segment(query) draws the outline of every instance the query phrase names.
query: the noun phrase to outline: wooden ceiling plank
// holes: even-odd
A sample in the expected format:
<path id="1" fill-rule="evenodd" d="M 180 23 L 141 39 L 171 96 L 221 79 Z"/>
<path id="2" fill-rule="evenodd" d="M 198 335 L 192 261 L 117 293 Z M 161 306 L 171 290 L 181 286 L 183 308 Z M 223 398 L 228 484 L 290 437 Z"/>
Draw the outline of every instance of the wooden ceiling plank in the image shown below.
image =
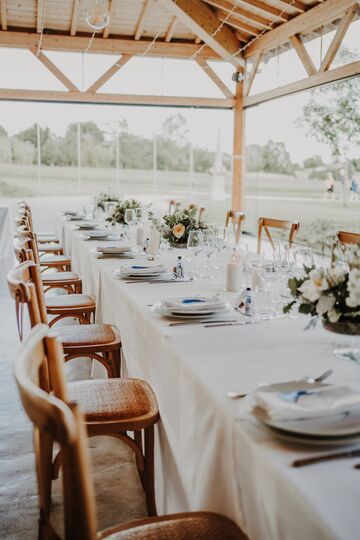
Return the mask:
<path id="1" fill-rule="evenodd" d="M 227 0 L 205 0 L 208 4 L 232 14 L 233 17 L 240 16 L 247 19 L 250 22 L 256 22 L 265 27 L 271 23 L 271 19 L 264 17 L 252 12 L 248 11 L 244 9 L 239 6 L 234 9 L 234 4 Z"/>
<path id="2" fill-rule="evenodd" d="M 357 61 L 343 66 L 319 73 L 319 72 L 309 77 L 280 87 L 244 98 L 244 107 L 247 108 L 275 99 L 307 90 L 326 84 L 346 79 L 360 75 L 360 61 Z"/>
<path id="3" fill-rule="evenodd" d="M 200 44 L 201 42 L 201 38 L 198 36 L 196 36 L 194 40 L 195 45 L 196 44 Z"/>
<path id="4" fill-rule="evenodd" d="M 200 58 L 197 58 L 196 61 L 197 63 L 200 67 L 206 74 L 215 84 L 225 96 L 227 98 L 232 98 L 235 96 L 234 95 L 231 91 L 204 59 Z"/>
<path id="5" fill-rule="evenodd" d="M 71 92 L 79 92 L 79 90 L 53 62 L 42 52 L 38 52 L 36 46 L 32 47 L 29 47 L 29 49 L 34 55 L 53 75 Z"/>
<path id="6" fill-rule="evenodd" d="M 75 36 L 76 35 L 77 21 L 78 16 L 79 0 L 74 0 L 73 5 L 72 17 L 71 24 L 70 34 L 71 36 Z"/>
<path id="7" fill-rule="evenodd" d="M 337 28 L 336 32 L 325 56 L 323 60 L 319 69 L 319 73 L 328 70 L 332 63 L 348 29 L 354 18 L 359 6 L 355 5 L 350 7 L 341 21 Z"/>
<path id="8" fill-rule="evenodd" d="M 296 0 L 278 0 L 283 4 L 285 4 L 294 8 L 301 12 L 305 12 L 309 7 L 304 3 L 300 1 Z"/>
<path id="9" fill-rule="evenodd" d="M 109 23 L 105 28 L 103 32 L 103 38 L 107 39 L 109 35 L 110 31 L 110 27 L 112 23 L 112 19 L 114 12 L 114 2 L 111 0 L 109 0 L 108 10 L 110 19 L 109 22 Z"/>
<path id="10" fill-rule="evenodd" d="M 177 58 L 187 59 L 198 52 L 201 47 L 199 56 L 213 60 L 221 60 L 220 55 L 207 45 L 203 47 L 190 42 L 173 42 L 167 43 L 160 41 L 156 41 L 147 56 Z M 135 41 L 131 39 L 112 38 L 104 39 L 101 37 L 95 37 L 92 43 L 89 53 L 110 54 L 126 54 L 141 55 L 148 48 L 149 40 L 143 40 Z M 77 52 L 83 52 L 89 44 L 89 37 L 79 36 L 44 34 L 42 42 L 42 50 L 49 50 L 66 51 Z M 30 32 L 0 31 L 0 47 L 28 48 L 32 46 L 37 46 L 39 39 L 38 33 Z"/>
<path id="11" fill-rule="evenodd" d="M 43 14 L 44 4 L 44 0 L 37 0 L 37 13 L 36 17 L 37 25 L 36 23 L 37 33 L 41 33 L 43 22 Z"/>
<path id="12" fill-rule="evenodd" d="M 162 0 L 163 5 L 191 30 L 212 48 L 216 52 L 223 58 L 230 61 L 235 66 L 242 69 L 245 61 L 237 54 L 240 44 L 233 31 L 225 25 L 219 30 L 219 21 L 216 15 L 208 5 L 197 0 Z"/>
<path id="13" fill-rule="evenodd" d="M 225 109 L 233 109 L 235 99 L 217 98 L 187 97 L 169 96 L 164 96 L 124 94 L 109 94 L 81 92 L 50 91 L 38 90 L 0 89 L 0 100 L 21 101 L 27 100 L 31 101 L 54 102 L 93 103 L 99 103 L 148 106 L 185 107 Z"/>
<path id="14" fill-rule="evenodd" d="M 171 20 L 170 24 L 167 30 L 165 37 L 165 42 L 170 42 L 176 30 L 177 24 L 177 18 L 174 16 Z"/>
<path id="15" fill-rule="evenodd" d="M 141 37 L 143 33 L 146 21 L 147 15 L 148 15 L 152 5 L 152 0 L 145 0 L 140 16 L 135 32 L 134 37 L 135 40 L 139 40 Z"/>
<path id="16" fill-rule="evenodd" d="M 285 23 L 264 34 L 249 45 L 244 54 L 246 58 L 258 53 L 260 51 L 264 52 L 280 46 L 289 40 L 292 35 L 304 33 L 309 33 L 343 16 L 344 12 L 355 4 L 355 0 L 327 0 L 327 1 L 316 5 L 307 11 L 297 16 Z"/>
<path id="17" fill-rule="evenodd" d="M 1 0 L 1 24 L 2 30 L 6 31 L 7 29 L 7 13 L 6 0 Z"/>
<path id="18" fill-rule="evenodd" d="M 261 30 L 246 23 L 241 20 L 231 16 L 225 12 L 221 10 L 215 10 L 217 16 L 220 21 L 224 21 L 228 24 L 241 31 L 249 34 L 250 35 L 256 36 Z"/>
<path id="19" fill-rule="evenodd" d="M 100 88 L 116 73 L 134 56 L 132 55 L 124 54 L 100 77 L 85 91 L 91 93 L 95 93 Z"/>
<path id="20" fill-rule="evenodd" d="M 280 20 L 287 21 L 291 19 L 291 15 L 287 13 L 282 13 L 282 10 L 276 8 L 271 5 L 265 3 L 265 2 L 258 0 L 242 0 L 243 3 L 246 3 L 261 10 L 266 13 L 276 17 Z"/>
<path id="21" fill-rule="evenodd" d="M 250 36 L 241 32 L 236 29 L 235 32 L 235 34 L 239 40 L 239 41 L 243 42 L 247 42 L 249 40 Z"/>
<path id="22" fill-rule="evenodd" d="M 290 41 L 297 53 L 303 65 L 309 76 L 315 74 L 317 70 L 308 52 L 305 47 L 301 38 L 298 34 L 290 37 Z"/>
<path id="23" fill-rule="evenodd" d="M 244 93 L 243 91 L 244 96 L 250 95 L 249 94 L 253 83 L 260 63 L 264 54 L 260 53 L 255 57 L 252 67 L 252 68 L 247 79 L 244 84 Z"/>

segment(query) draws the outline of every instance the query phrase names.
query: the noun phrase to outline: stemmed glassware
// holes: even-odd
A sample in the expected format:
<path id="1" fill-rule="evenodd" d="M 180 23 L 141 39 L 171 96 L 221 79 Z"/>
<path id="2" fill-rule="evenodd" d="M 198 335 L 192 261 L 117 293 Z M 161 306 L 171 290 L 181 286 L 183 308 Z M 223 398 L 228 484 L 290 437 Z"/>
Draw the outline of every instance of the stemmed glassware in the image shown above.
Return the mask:
<path id="1" fill-rule="evenodd" d="M 136 217 L 135 209 L 129 209 L 129 208 L 125 210 L 124 220 L 126 224 L 127 224 L 129 228 L 130 238 L 132 237 L 133 230 L 135 225 L 136 225 L 137 220 Z"/>
<path id="2" fill-rule="evenodd" d="M 216 267 L 220 269 L 225 268 L 227 257 L 223 255 L 230 246 L 229 230 L 225 227 L 215 227 L 214 232 L 214 242 L 217 253 L 217 262 Z"/>
<path id="3" fill-rule="evenodd" d="M 207 258 L 206 271 L 206 278 L 210 280 L 210 258 L 213 253 L 214 253 L 215 249 L 215 237 L 214 230 L 212 229 L 208 229 L 203 231 L 203 234 L 204 246 L 203 250 Z"/>
<path id="4" fill-rule="evenodd" d="M 195 276 L 199 276 L 197 265 L 197 256 L 203 251 L 204 247 L 204 241 L 203 232 L 200 230 L 193 230 L 189 232 L 187 244 L 187 248 L 194 254 L 194 264 Z"/>

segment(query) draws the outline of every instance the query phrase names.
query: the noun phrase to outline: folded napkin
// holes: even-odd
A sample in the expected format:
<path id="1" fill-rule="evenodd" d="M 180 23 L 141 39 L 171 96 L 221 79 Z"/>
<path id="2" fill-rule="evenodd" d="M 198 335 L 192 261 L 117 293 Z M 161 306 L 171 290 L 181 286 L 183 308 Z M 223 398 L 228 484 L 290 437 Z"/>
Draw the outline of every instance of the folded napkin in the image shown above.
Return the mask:
<path id="1" fill-rule="evenodd" d="M 101 246 L 96 247 L 96 251 L 106 254 L 108 253 L 111 254 L 119 254 L 131 251 L 132 250 L 132 246 L 120 246 L 122 247 L 116 246 L 109 246 L 105 247 Z"/>
<path id="2" fill-rule="evenodd" d="M 252 394 L 253 404 L 266 412 L 268 418 L 272 420 L 289 420 L 304 419 L 329 416 L 341 413 L 353 411 L 360 408 L 360 393 L 356 392 L 349 387 L 345 386 L 337 386 L 329 385 L 309 387 L 309 384 L 305 384 L 304 389 L 298 388 L 293 391 L 283 392 L 266 390 L 266 387 L 259 388 Z"/>
<path id="3" fill-rule="evenodd" d="M 139 264 L 139 265 L 121 266 L 121 271 L 122 273 L 131 274 L 137 274 L 141 275 L 144 274 L 157 273 L 161 273 L 166 271 L 165 267 L 161 265 L 154 266 L 148 265 L 144 265 Z"/>
<path id="4" fill-rule="evenodd" d="M 162 306 L 169 309 L 175 310 L 177 309 L 183 311 L 190 311 L 194 310 L 199 311 L 203 310 L 206 311 L 213 309 L 221 309 L 225 307 L 225 302 L 214 296 L 210 297 L 205 297 L 196 296 L 192 297 L 174 298 L 162 301 Z"/>

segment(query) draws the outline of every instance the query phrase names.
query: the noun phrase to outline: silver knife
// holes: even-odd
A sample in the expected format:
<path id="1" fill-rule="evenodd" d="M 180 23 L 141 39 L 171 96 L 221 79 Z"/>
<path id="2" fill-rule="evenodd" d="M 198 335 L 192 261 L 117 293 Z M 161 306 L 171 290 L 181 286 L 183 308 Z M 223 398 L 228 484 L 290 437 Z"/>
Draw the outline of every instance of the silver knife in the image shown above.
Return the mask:
<path id="1" fill-rule="evenodd" d="M 292 462 L 292 467 L 301 467 L 322 462 L 340 459 L 344 459 L 356 457 L 360 457 L 360 450 L 358 447 L 357 449 L 340 452 L 330 453 L 310 457 L 296 460 Z"/>

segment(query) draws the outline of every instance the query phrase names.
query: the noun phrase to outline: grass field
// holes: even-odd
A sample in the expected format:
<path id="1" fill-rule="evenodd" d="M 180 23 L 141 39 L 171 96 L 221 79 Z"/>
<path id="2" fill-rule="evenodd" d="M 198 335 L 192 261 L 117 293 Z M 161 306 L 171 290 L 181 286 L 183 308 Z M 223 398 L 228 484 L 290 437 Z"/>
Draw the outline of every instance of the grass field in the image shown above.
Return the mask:
<path id="1" fill-rule="evenodd" d="M 79 204 L 102 191 L 112 190 L 126 196 L 134 196 L 147 201 L 154 201 L 165 209 L 167 199 L 177 198 L 185 205 L 191 202 L 206 205 L 208 217 L 213 222 L 222 223 L 225 211 L 230 208 L 231 176 L 227 175 L 225 182 L 226 196 L 221 200 L 213 200 L 212 195 L 212 177 L 208 174 L 195 174 L 191 183 L 189 173 L 172 171 L 158 171 L 155 178 L 152 170 L 120 170 L 118 185 L 115 169 L 82 168 L 79 184 L 77 168 L 63 167 L 41 167 L 42 179 L 39 185 L 36 166 L 0 165 L 0 196 L 3 200 L 38 196 L 40 191 L 52 203 L 47 205 L 52 208 L 50 217 L 64 205 L 63 197 L 75 197 Z M 336 200 L 324 200 L 324 182 L 317 180 L 290 176 L 259 173 L 248 173 L 246 177 L 246 186 L 245 209 L 247 216 L 247 231 L 254 233 L 258 216 L 276 217 L 280 219 L 298 219 L 301 224 L 299 236 L 303 242 L 318 244 L 331 232 L 342 229 L 360 232 L 360 202 L 351 202 L 344 206 L 340 186 L 336 186 Z M 56 205 L 57 200 L 62 201 L 58 209 Z"/>

